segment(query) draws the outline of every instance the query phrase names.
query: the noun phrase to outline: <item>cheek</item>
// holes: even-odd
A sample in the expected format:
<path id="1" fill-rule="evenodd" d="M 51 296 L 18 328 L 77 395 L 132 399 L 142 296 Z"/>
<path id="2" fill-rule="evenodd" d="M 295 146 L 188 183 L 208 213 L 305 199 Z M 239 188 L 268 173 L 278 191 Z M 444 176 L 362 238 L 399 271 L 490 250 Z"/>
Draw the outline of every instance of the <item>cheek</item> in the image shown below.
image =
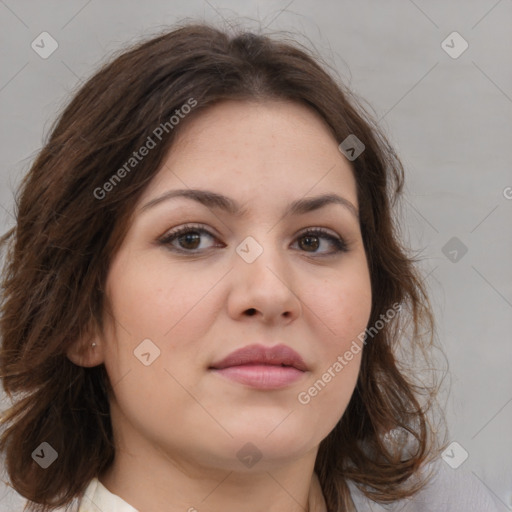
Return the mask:
<path id="1" fill-rule="evenodd" d="M 327 341 L 322 345 L 328 354 L 341 350 L 361 333 L 365 330 L 370 317 L 372 302 L 372 297 L 370 277 L 366 268 L 362 264 L 354 267 L 348 267 L 334 278 L 320 281 L 311 280 L 309 284 L 309 291 L 305 302 L 313 316 L 317 318 L 316 324 L 322 332 L 322 339 Z"/>
<path id="2" fill-rule="evenodd" d="M 139 262 L 132 256 L 123 254 L 112 264 L 107 281 L 107 292 L 112 304 L 115 318 L 107 335 L 107 351 L 105 355 L 105 364 L 110 381 L 114 384 L 115 401 L 126 416 L 142 430 L 160 423 L 167 425 L 173 424 L 175 411 L 190 406 L 190 398 L 180 383 L 188 387 L 192 365 L 196 364 L 195 354 L 199 349 L 195 340 L 199 340 L 207 322 L 206 311 L 201 300 L 216 282 L 213 275 L 198 275 L 192 272 L 185 272 L 177 266 L 163 265 L 161 258 Z"/>
<path id="3" fill-rule="evenodd" d="M 363 346 L 360 336 L 366 329 L 370 316 L 372 304 L 372 298 L 370 277 L 366 267 L 360 264 L 351 267 L 347 266 L 335 279 L 318 281 L 311 280 L 306 309 L 311 319 L 310 325 L 316 326 L 313 335 L 319 342 L 315 345 L 318 363 L 306 385 L 302 387 L 297 396 L 297 402 L 315 417 L 323 418 L 318 426 L 328 432 L 335 426 L 345 411 L 356 384 L 362 356 Z"/>
<path id="4" fill-rule="evenodd" d="M 170 265 L 162 254 L 144 261 L 144 265 L 126 264 L 121 259 L 113 265 L 109 274 L 108 289 L 116 317 L 133 336 L 152 337 L 172 343 L 173 334 L 183 327 L 194 330 L 198 320 L 194 313 L 210 290 L 214 287 L 220 276 L 213 275 L 209 272 L 197 272 L 185 271 L 181 265 Z"/>
<path id="5" fill-rule="evenodd" d="M 218 314 L 213 288 L 225 274 L 225 270 L 213 271 L 210 267 L 200 272 L 185 271 L 182 265 L 170 265 L 163 255 L 137 264 L 136 259 L 123 256 L 113 263 L 107 282 L 107 289 L 115 315 L 115 331 L 109 331 L 105 364 L 112 382 L 123 380 L 134 396 L 151 396 L 154 387 L 168 382 L 170 395 L 179 400 L 184 390 L 170 377 L 169 372 L 185 385 L 192 385 L 204 369 L 204 347 L 201 343 Z M 152 361 L 154 352 L 157 356 L 147 368 L 135 355 L 149 352 Z M 138 383 L 131 387 L 124 377 L 130 372 L 130 381 Z M 156 347 L 147 343 L 148 338 Z"/>

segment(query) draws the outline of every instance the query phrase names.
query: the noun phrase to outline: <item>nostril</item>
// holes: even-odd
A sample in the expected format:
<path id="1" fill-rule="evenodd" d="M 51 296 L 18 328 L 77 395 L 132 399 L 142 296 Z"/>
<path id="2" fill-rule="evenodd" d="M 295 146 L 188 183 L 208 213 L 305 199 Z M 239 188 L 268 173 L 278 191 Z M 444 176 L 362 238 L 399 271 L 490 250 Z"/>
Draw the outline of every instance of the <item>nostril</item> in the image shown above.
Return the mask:
<path id="1" fill-rule="evenodd" d="M 251 309 L 247 310 L 247 312 L 249 316 L 253 316 L 256 312 L 257 311 L 253 308 L 249 308 Z"/>

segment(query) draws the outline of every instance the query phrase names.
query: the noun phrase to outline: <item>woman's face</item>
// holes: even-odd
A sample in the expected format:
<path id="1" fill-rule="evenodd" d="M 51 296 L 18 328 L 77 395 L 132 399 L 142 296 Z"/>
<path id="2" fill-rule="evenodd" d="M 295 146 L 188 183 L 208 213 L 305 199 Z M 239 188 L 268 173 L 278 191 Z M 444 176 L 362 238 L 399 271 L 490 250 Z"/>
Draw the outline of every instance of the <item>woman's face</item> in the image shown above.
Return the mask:
<path id="1" fill-rule="evenodd" d="M 185 126 L 161 168 L 142 196 L 125 240 L 113 260 L 106 284 L 115 320 L 110 319 L 99 346 L 114 392 L 111 410 L 116 439 L 136 457 L 169 459 L 178 462 L 240 471 L 253 465 L 263 470 L 313 453 L 343 415 L 355 386 L 362 354 L 352 344 L 368 324 L 371 307 L 370 277 L 357 216 L 357 188 L 350 165 L 338 149 L 338 143 L 314 112 L 294 103 L 229 101 L 216 105 Z M 267 349 L 282 344 L 294 350 L 305 363 L 305 370 L 280 367 L 279 353 L 270 365 L 235 365 L 229 371 L 211 368 L 235 350 L 255 344 Z M 224 197 L 195 200 L 171 192 L 196 190 Z M 308 202 L 313 198 L 336 194 L 342 202 Z M 188 234 L 172 237 L 172 232 L 190 223 Z M 289 209 L 293 203 L 307 200 L 310 207 Z M 350 361 L 343 355 L 351 350 Z M 326 233 L 313 233 L 319 227 Z"/>

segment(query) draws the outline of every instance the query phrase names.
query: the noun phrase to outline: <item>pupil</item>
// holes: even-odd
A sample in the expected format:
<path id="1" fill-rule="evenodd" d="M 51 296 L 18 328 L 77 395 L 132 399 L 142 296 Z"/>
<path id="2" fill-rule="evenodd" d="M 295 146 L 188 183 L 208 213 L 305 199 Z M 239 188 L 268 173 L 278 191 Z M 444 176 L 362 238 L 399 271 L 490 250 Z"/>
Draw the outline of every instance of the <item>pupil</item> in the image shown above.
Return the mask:
<path id="1" fill-rule="evenodd" d="M 199 235 L 196 231 L 195 233 L 188 233 L 180 237 L 180 243 L 184 240 L 185 240 L 184 244 L 188 247 L 185 247 L 191 249 L 197 248 L 197 243 L 194 246 L 194 241 L 198 243 L 199 239 Z M 188 246 L 189 243 L 192 243 L 193 247 Z"/>
<path id="2" fill-rule="evenodd" d="M 317 249 L 319 245 L 318 242 L 318 237 L 317 237 L 306 236 L 301 239 L 303 240 L 307 240 L 307 244 L 306 245 L 311 248 L 312 247 L 313 249 Z M 312 241 L 314 241 L 312 245 L 311 244 Z"/>

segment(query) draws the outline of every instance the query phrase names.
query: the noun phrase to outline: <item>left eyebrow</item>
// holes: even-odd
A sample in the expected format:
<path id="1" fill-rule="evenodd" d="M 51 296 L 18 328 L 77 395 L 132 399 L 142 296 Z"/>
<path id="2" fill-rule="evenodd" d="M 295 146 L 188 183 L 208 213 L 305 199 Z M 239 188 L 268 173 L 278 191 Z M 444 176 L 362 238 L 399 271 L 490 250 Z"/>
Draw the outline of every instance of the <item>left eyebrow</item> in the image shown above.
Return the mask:
<path id="1" fill-rule="evenodd" d="M 179 189 L 169 191 L 151 200 L 142 207 L 140 211 L 145 211 L 163 202 L 174 198 L 181 197 L 190 199 L 200 203 L 209 208 L 223 210 L 235 216 L 243 216 L 247 213 L 247 209 L 242 207 L 242 205 L 233 199 L 213 191 L 196 189 Z M 342 206 L 352 213 L 359 220 L 359 213 L 356 207 L 348 200 L 336 194 L 324 194 L 319 196 L 302 198 L 292 202 L 285 209 L 284 216 L 304 214 L 324 207 L 331 204 L 338 204 Z"/>

